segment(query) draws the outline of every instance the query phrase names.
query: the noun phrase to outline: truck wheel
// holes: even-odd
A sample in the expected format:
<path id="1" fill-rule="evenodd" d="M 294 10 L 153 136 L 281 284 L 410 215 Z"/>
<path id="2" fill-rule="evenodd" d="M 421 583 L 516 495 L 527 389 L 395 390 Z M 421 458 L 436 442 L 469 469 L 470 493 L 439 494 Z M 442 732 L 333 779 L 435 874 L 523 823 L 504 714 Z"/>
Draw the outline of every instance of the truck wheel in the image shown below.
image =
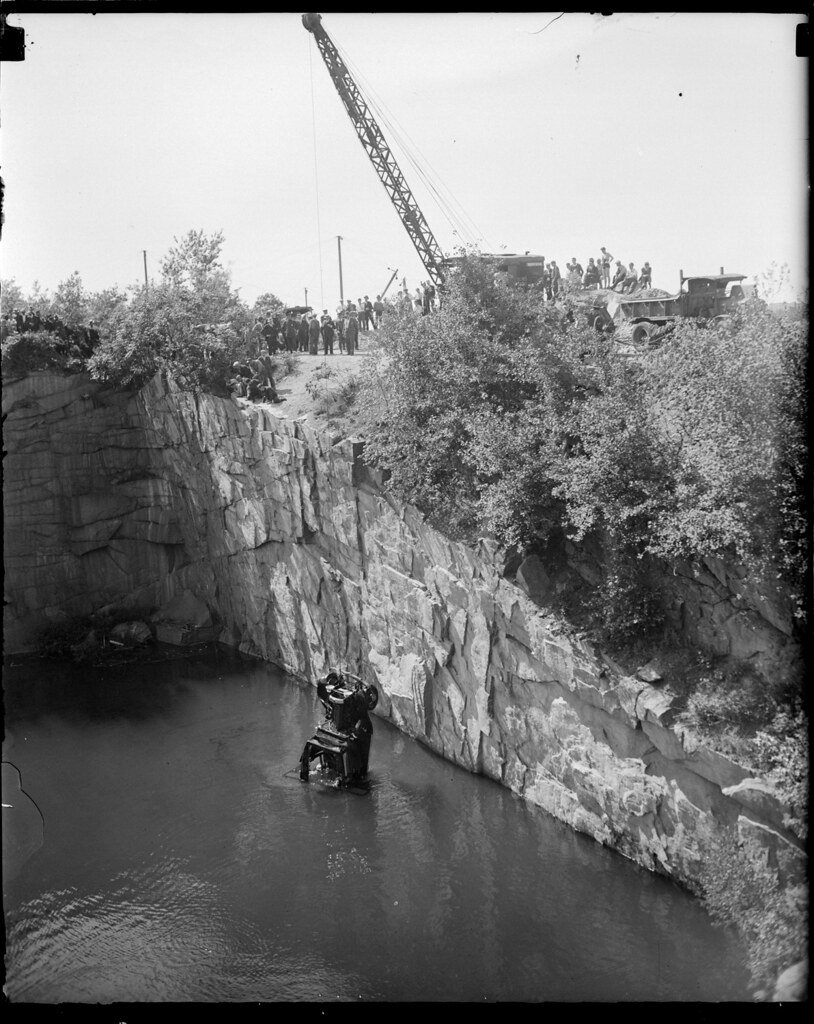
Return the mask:
<path id="1" fill-rule="evenodd" d="M 370 684 L 366 689 L 366 702 L 368 710 L 372 710 L 378 705 L 379 695 L 377 688 Z"/>
<path id="2" fill-rule="evenodd" d="M 596 316 L 593 321 L 593 327 L 598 333 L 602 333 L 604 331 L 605 323 L 604 319 L 600 316 Z"/>
<path id="3" fill-rule="evenodd" d="M 636 324 L 633 329 L 632 339 L 634 344 L 637 345 L 645 344 L 649 340 L 651 333 L 652 335 L 654 325 L 648 322 Z"/>

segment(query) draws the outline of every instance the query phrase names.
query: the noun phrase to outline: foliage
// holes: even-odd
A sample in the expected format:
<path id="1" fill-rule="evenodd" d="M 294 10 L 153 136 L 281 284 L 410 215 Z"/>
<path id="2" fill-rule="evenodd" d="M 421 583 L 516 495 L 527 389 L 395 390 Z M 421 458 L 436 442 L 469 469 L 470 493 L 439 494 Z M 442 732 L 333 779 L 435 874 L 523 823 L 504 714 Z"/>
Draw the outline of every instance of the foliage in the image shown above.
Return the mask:
<path id="1" fill-rule="evenodd" d="M 275 380 L 293 373 L 296 369 L 299 361 L 299 355 L 295 352 L 282 351 L 272 357 L 272 370 Z"/>
<path id="2" fill-rule="evenodd" d="M 657 595 L 646 568 L 634 547 L 628 544 L 615 545 L 610 542 L 602 573 L 602 577 L 593 594 L 588 600 L 586 610 L 593 619 L 593 627 L 599 640 L 615 650 L 632 647 L 652 639 L 663 623 L 663 614 L 660 609 Z"/>
<path id="3" fill-rule="evenodd" d="M 775 872 L 747 857 L 739 845 L 736 833 L 732 831 L 717 841 L 703 863 L 701 878 L 703 902 L 717 924 L 734 927 L 744 941 L 747 952 L 747 964 L 754 987 L 770 992 L 778 976 L 784 969 L 805 958 L 807 949 L 807 887 L 801 884 L 781 887 Z"/>
<path id="4" fill-rule="evenodd" d="M 94 294 L 87 292 L 77 271 L 59 284 L 52 297 L 38 287 L 27 297 L 13 280 L 2 282 L 3 312 L 31 307 L 43 316 L 54 315 L 69 328 L 94 324 L 101 338 L 92 356 L 87 360 L 61 353 L 59 339 L 43 331 L 35 337 L 27 333 L 22 339 L 12 332 L 3 342 L 3 369 L 19 374 L 54 367 L 70 373 L 87 368 L 92 376 L 118 387 L 139 388 L 158 372 L 169 374 L 180 387 L 226 395 L 232 364 L 255 355 L 257 343 L 250 330 L 255 316 L 270 316 L 284 306 L 271 292 L 258 297 L 251 313 L 234 290 L 222 262 L 223 232 L 208 235 L 199 229 L 176 239 L 160 263 L 162 282 L 124 291 L 114 286 Z"/>
<path id="5" fill-rule="evenodd" d="M 285 305 L 277 296 L 270 292 L 259 295 L 252 306 L 251 315 L 253 319 L 260 318 L 270 320 L 274 315 L 282 312 L 285 307 Z"/>
<path id="6" fill-rule="evenodd" d="M 191 231 L 173 247 L 160 263 L 165 280 L 149 289 L 140 289 L 127 306 L 121 306 L 114 295 L 108 330 L 89 363 L 91 375 L 120 387 L 138 388 L 160 371 L 168 372 L 182 388 L 225 394 L 232 362 L 248 357 L 249 312 L 230 286 L 228 275 L 219 262 L 223 238 L 220 231 L 210 238 L 199 232 Z"/>
<path id="7" fill-rule="evenodd" d="M 223 272 L 220 260 L 224 237 L 220 230 L 208 237 L 202 230 L 190 230 L 182 239 L 174 238 L 174 244 L 160 262 L 161 275 L 177 287 L 187 287 L 196 292 L 205 292 L 209 281 L 212 276 Z"/>
<path id="8" fill-rule="evenodd" d="M 88 322 L 93 322 L 103 337 L 110 333 L 115 320 L 126 311 L 129 299 L 127 292 L 117 287 L 111 287 L 90 295 L 87 300 Z"/>
<path id="9" fill-rule="evenodd" d="M 22 309 L 25 304 L 25 296 L 22 289 L 13 278 L 0 280 L 0 313 L 4 316 L 8 315 L 15 309 Z"/>
<path id="10" fill-rule="evenodd" d="M 730 551 L 741 563 L 776 561 L 779 547 L 783 570 L 789 576 L 800 565 L 804 533 L 801 479 L 804 467 L 805 360 L 806 332 L 803 323 L 775 318 L 762 303 L 752 302 L 738 313 L 729 329 L 714 332 L 690 320 L 677 326 L 669 345 L 649 358 L 641 372 L 642 399 L 653 418 L 653 435 L 670 460 L 670 487 L 668 500 L 662 502 L 649 539 L 649 550 L 666 557 L 693 557 Z"/>
<path id="11" fill-rule="evenodd" d="M 89 314 L 89 298 L 82 282 L 81 276 L 78 271 L 74 271 L 67 279 L 59 284 L 54 294 L 49 307 L 48 312 L 57 316 L 69 327 L 77 327 L 87 324 L 91 318 Z"/>
<path id="12" fill-rule="evenodd" d="M 454 536 L 489 532 L 507 546 L 539 547 L 559 528 L 574 540 L 601 536 L 613 561 L 595 601 L 607 622 L 625 608 L 620 632 L 629 634 L 651 620 L 655 602 L 636 563 L 646 556 L 695 560 L 714 554 L 750 565 L 757 576 L 770 572 L 799 589 L 807 554 L 803 481 L 805 477 L 805 369 L 807 322 L 775 317 L 762 301 L 750 301 L 722 328 L 687 320 L 677 325 L 668 342 L 640 359 L 626 359 L 590 325 L 590 307 L 570 299 L 546 305 L 537 290 L 505 286 L 489 261 L 469 254 L 448 283 L 440 311 L 426 318 L 412 310 L 395 310 L 374 338 L 361 385 L 360 405 L 367 458 L 390 473 L 391 486 Z"/>
<path id="13" fill-rule="evenodd" d="M 802 839 L 806 839 L 809 786 L 809 737 L 807 717 L 803 711 L 794 708 L 777 712 L 767 727 L 757 732 L 755 739 L 756 767 L 759 772 L 766 774 L 776 783 L 781 797 L 790 805 L 791 813 L 785 824 Z"/>
<path id="14" fill-rule="evenodd" d="M 66 372 L 75 372 L 83 367 L 83 361 L 69 352 L 67 348 L 54 333 L 44 331 L 19 333 L 14 333 L 2 339 L 2 373 L 5 378 L 20 378 L 37 371 L 51 369 Z"/>

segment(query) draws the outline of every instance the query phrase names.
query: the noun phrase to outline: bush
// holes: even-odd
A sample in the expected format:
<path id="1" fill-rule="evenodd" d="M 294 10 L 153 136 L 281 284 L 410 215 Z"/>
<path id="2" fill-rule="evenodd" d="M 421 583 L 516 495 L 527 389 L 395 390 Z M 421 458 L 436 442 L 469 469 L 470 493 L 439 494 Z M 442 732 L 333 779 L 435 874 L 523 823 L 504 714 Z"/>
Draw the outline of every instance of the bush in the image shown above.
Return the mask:
<path id="1" fill-rule="evenodd" d="M 69 347 L 54 334 L 48 331 L 13 333 L 4 338 L 2 344 L 2 375 L 7 378 L 19 378 L 41 370 L 57 370 L 63 372 L 76 372 L 84 368 L 85 361 L 71 352 Z"/>
<path id="2" fill-rule="evenodd" d="M 767 728 L 757 732 L 754 745 L 755 750 L 754 759 L 756 770 L 767 775 L 776 783 L 780 796 L 789 804 L 791 812 L 785 824 L 801 839 L 807 839 L 807 820 L 809 789 L 809 737 L 807 716 L 801 710 L 793 708 L 776 713 Z"/>
<path id="3" fill-rule="evenodd" d="M 117 308 L 111 315 L 109 329 L 89 363 L 91 375 L 121 388 L 138 389 L 160 371 L 166 372 L 183 389 L 226 395 L 233 361 L 243 361 L 253 354 L 249 311 L 231 288 L 228 275 L 220 265 L 221 233 L 210 236 L 192 231 L 175 245 L 161 262 L 163 281 L 139 292 L 128 306 Z"/>
<path id="4" fill-rule="evenodd" d="M 593 621 L 593 627 L 600 642 L 617 651 L 645 644 L 659 632 L 663 624 L 663 614 L 648 574 L 636 552 L 622 546 L 609 552 L 601 581 L 587 602 L 587 610 Z"/>
<path id="5" fill-rule="evenodd" d="M 571 301 L 545 305 L 537 291 L 498 285 L 490 262 L 470 258 L 450 277 L 441 310 L 428 317 L 398 310 L 385 321 L 372 344 L 361 385 L 362 431 L 367 439 L 366 458 L 390 474 L 391 486 L 445 531 L 471 540 L 484 531 L 508 546 L 539 547 L 558 529 L 574 540 L 600 535 L 634 561 L 646 553 L 669 562 L 679 557 L 692 561 L 713 555 L 747 564 L 756 579 L 770 570 L 800 595 L 808 551 L 805 524 L 805 375 L 807 323 L 774 317 L 762 302 L 747 302 L 724 330 L 693 321 L 680 322 L 667 343 L 641 360 L 627 360 L 588 323 L 590 310 Z M 611 606 L 634 596 L 631 584 L 610 570 L 602 599 Z M 645 604 L 631 617 L 650 618 Z"/>
<path id="6" fill-rule="evenodd" d="M 732 830 L 717 841 L 704 863 L 701 876 L 702 900 L 717 925 L 734 927 L 746 946 L 746 962 L 754 988 L 769 996 L 779 974 L 788 967 L 805 958 L 807 951 L 807 887 L 801 884 L 783 888 L 772 870 L 748 858 L 739 845 L 736 833 Z"/>

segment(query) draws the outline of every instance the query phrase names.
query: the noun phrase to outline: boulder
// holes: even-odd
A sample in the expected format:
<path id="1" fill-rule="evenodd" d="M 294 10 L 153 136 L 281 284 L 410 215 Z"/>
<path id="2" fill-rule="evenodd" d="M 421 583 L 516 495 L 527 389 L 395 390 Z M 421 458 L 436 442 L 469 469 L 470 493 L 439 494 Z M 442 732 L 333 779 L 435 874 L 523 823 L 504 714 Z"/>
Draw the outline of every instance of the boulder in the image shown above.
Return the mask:
<path id="1" fill-rule="evenodd" d="M 532 555 L 524 559 L 517 570 L 515 580 L 517 584 L 535 604 L 543 606 L 549 604 L 554 592 L 552 581 L 539 557 Z"/>
<path id="2" fill-rule="evenodd" d="M 808 968 L 806 961 L 801 961 L 791 966 L 782 972 L 776 983 L 772 997 L 772 1001 L 783 1002 L 801 1002 L 807 1000 L 807 990 Z"/>
<path id="3" fill-rule="evenodd" d="M 642 681 L 654 685 L 664 681 L 664 675 L 662 666 L 660 661 L 656 658 L 636 670 L 636 677 Z"/>
<path id="4" fill-rule="evenodd" d="M 117 624 L 110 631 L 110 639 L 117 642 L 133 646 L 147 643 L 152 640 L 152 633 L 149 626 L 144 621 L 131 621 Z"/>
<path id="5" fill-rule="evenodd" d="M 198 627 L 211 626 L 213 621 L 208 606 L 187 589 L 164 605 L 154 617 L 155 621 L 182 623 Z"/>

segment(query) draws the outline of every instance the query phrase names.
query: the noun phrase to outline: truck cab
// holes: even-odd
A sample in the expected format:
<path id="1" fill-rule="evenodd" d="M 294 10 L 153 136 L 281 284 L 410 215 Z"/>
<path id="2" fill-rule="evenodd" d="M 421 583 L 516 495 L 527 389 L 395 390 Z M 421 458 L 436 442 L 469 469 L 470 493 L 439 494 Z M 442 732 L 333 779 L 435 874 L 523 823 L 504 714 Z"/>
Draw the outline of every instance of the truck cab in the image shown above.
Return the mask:
<path id="1" fill-rule="evenodd" d="M 729 313 L 745 297 L 742 283 L 747 275 L 733 274 L 722 274 L 713 276 L 684 278 L 682 273 L 682 316 L 689 317 L 711 319 Z"/>

